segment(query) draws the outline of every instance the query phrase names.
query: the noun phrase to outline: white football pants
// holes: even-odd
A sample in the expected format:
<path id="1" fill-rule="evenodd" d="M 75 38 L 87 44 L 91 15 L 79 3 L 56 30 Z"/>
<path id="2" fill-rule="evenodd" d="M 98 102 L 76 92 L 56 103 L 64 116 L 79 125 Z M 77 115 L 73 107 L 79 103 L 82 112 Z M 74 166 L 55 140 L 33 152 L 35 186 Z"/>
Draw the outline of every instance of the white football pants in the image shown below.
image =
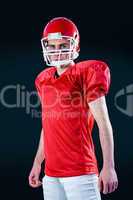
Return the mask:
<path id="1" fill-rule="evenodd" d="M 44 200 L 101 200 L 101 197 L 100 192 L 98 186 L 98 176 L 95 174 L 90 174 L 88 175 L 84 175 L 69 177 L 63 177 L 57 178 L 59 177 L 53 177 L 45 175 L 42 179 L 42 183 Z"/>

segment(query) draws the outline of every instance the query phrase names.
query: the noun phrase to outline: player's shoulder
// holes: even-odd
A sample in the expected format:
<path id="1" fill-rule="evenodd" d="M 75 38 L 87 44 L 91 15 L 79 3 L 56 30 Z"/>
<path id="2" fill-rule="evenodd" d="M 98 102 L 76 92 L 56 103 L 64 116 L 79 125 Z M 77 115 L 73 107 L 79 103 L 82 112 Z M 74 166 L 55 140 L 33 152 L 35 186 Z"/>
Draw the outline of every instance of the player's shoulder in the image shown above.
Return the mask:
<path id="1" fill-rule="evenodd" d="M 81 61 L 77 63 L 76 64 L 77 69 L 79 69 L 81 71 L 91 70 L 89 71 L 94 70 L 98 71 L 96 70 L 102 70 L 100 69 L 105 70 L 103 69 L 108 68 L 108 66 L 107 62 L 106 62 L 102 60 L 83 60 L 85 61 Z"/>
<path id="2" fill-rule="evenodd" d="M 46 68 L 37 75 L 35 79 L 35 83 L 37 81 L 42 82 L 46 79 L 50 77 L 51 76 L 51 72 L 52 72 L 54 67 L 49 67 L 47 68 Z"/>

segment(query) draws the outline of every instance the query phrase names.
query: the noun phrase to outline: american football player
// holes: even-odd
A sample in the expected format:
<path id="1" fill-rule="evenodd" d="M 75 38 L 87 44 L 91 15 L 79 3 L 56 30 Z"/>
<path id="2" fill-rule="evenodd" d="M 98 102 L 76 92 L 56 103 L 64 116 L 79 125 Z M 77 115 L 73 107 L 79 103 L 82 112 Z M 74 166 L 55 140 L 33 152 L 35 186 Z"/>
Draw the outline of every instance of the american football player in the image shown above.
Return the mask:
<path id="1" fill-rule="evenodd" d="M 113 192 L 118 188 L 118 180 L 115 168 L 114 155 L 114 143 L 112 127 L 109 117 L 105 96 L 108 94 L 111 82 L 110 71 L 109 67 L 106 62 L 99 60 L 86 60 L 78 62 L 75 60 L 78 58 L 80 50 L 80 35 L 77 27 L 71 20 L 64 17 L 56 17 L 48 22 L 44 29 L 41 40 L 42 49 L 44 60 L 47 66 L 35 79 L 35 84 L 42 107 L 42 128 L 40 136 L 40 140 L 38 148 L 29 177 L 29 185 L 34 188 L 38 187 L 42 185 L 44 197 L 45 200 L 86 200 L 90 199 L 101 200 L 101 192 L 105 194 Z M 103 165 L 101 170 L 99 170 L 98 164 L 95 153 L 95 149 L 92 137 L 94 122 L 96 122 L 98 127 L 99 135 L 103 158 Z M 45 161 L 44 176 L 41 181 L 39 177 L 41 170 L 41 165 L 43 161 Z"/>

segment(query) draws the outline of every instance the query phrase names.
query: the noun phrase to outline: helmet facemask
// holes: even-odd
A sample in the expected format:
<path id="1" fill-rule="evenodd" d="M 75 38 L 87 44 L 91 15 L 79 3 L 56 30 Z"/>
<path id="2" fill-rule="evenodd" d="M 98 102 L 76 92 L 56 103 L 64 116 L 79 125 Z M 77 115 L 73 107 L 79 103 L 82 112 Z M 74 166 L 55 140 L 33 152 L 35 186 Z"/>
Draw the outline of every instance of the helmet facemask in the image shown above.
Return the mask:
<path id="1" fill-rule="evenodd" d="M 50 66 L 58 66 L 56 67 L 63 65 L 67 65 L 72 62 L 72 61 L 78 57 L 77 47 L 78 45 L 77 40 L 72 37 L 66 36 L 62 36 L 61 33 L 51 33 L 47 36 L 49 37 L 42 38 L 41 41 L 43 52 L 44 59 L 47 65 Z M 64 41 L 67 41 L 65 47 L 58 49 L 53 48 L 49 48 L 49 41 L 52 40 L 63 40 L 64 38 Z M 53 58 L 55 57 L 56 59 Z"/>

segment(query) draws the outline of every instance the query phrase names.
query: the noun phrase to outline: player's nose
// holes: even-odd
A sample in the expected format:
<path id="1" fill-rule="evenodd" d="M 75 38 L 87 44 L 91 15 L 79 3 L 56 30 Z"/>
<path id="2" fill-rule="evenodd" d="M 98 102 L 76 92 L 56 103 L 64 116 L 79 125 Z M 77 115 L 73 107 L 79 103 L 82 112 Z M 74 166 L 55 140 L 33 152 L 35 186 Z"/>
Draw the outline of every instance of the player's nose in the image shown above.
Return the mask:
<path id="1" fill-rule="evenodd" d="M 60 45 L 55 45 L 55 50 L 60 50 Z"/>

